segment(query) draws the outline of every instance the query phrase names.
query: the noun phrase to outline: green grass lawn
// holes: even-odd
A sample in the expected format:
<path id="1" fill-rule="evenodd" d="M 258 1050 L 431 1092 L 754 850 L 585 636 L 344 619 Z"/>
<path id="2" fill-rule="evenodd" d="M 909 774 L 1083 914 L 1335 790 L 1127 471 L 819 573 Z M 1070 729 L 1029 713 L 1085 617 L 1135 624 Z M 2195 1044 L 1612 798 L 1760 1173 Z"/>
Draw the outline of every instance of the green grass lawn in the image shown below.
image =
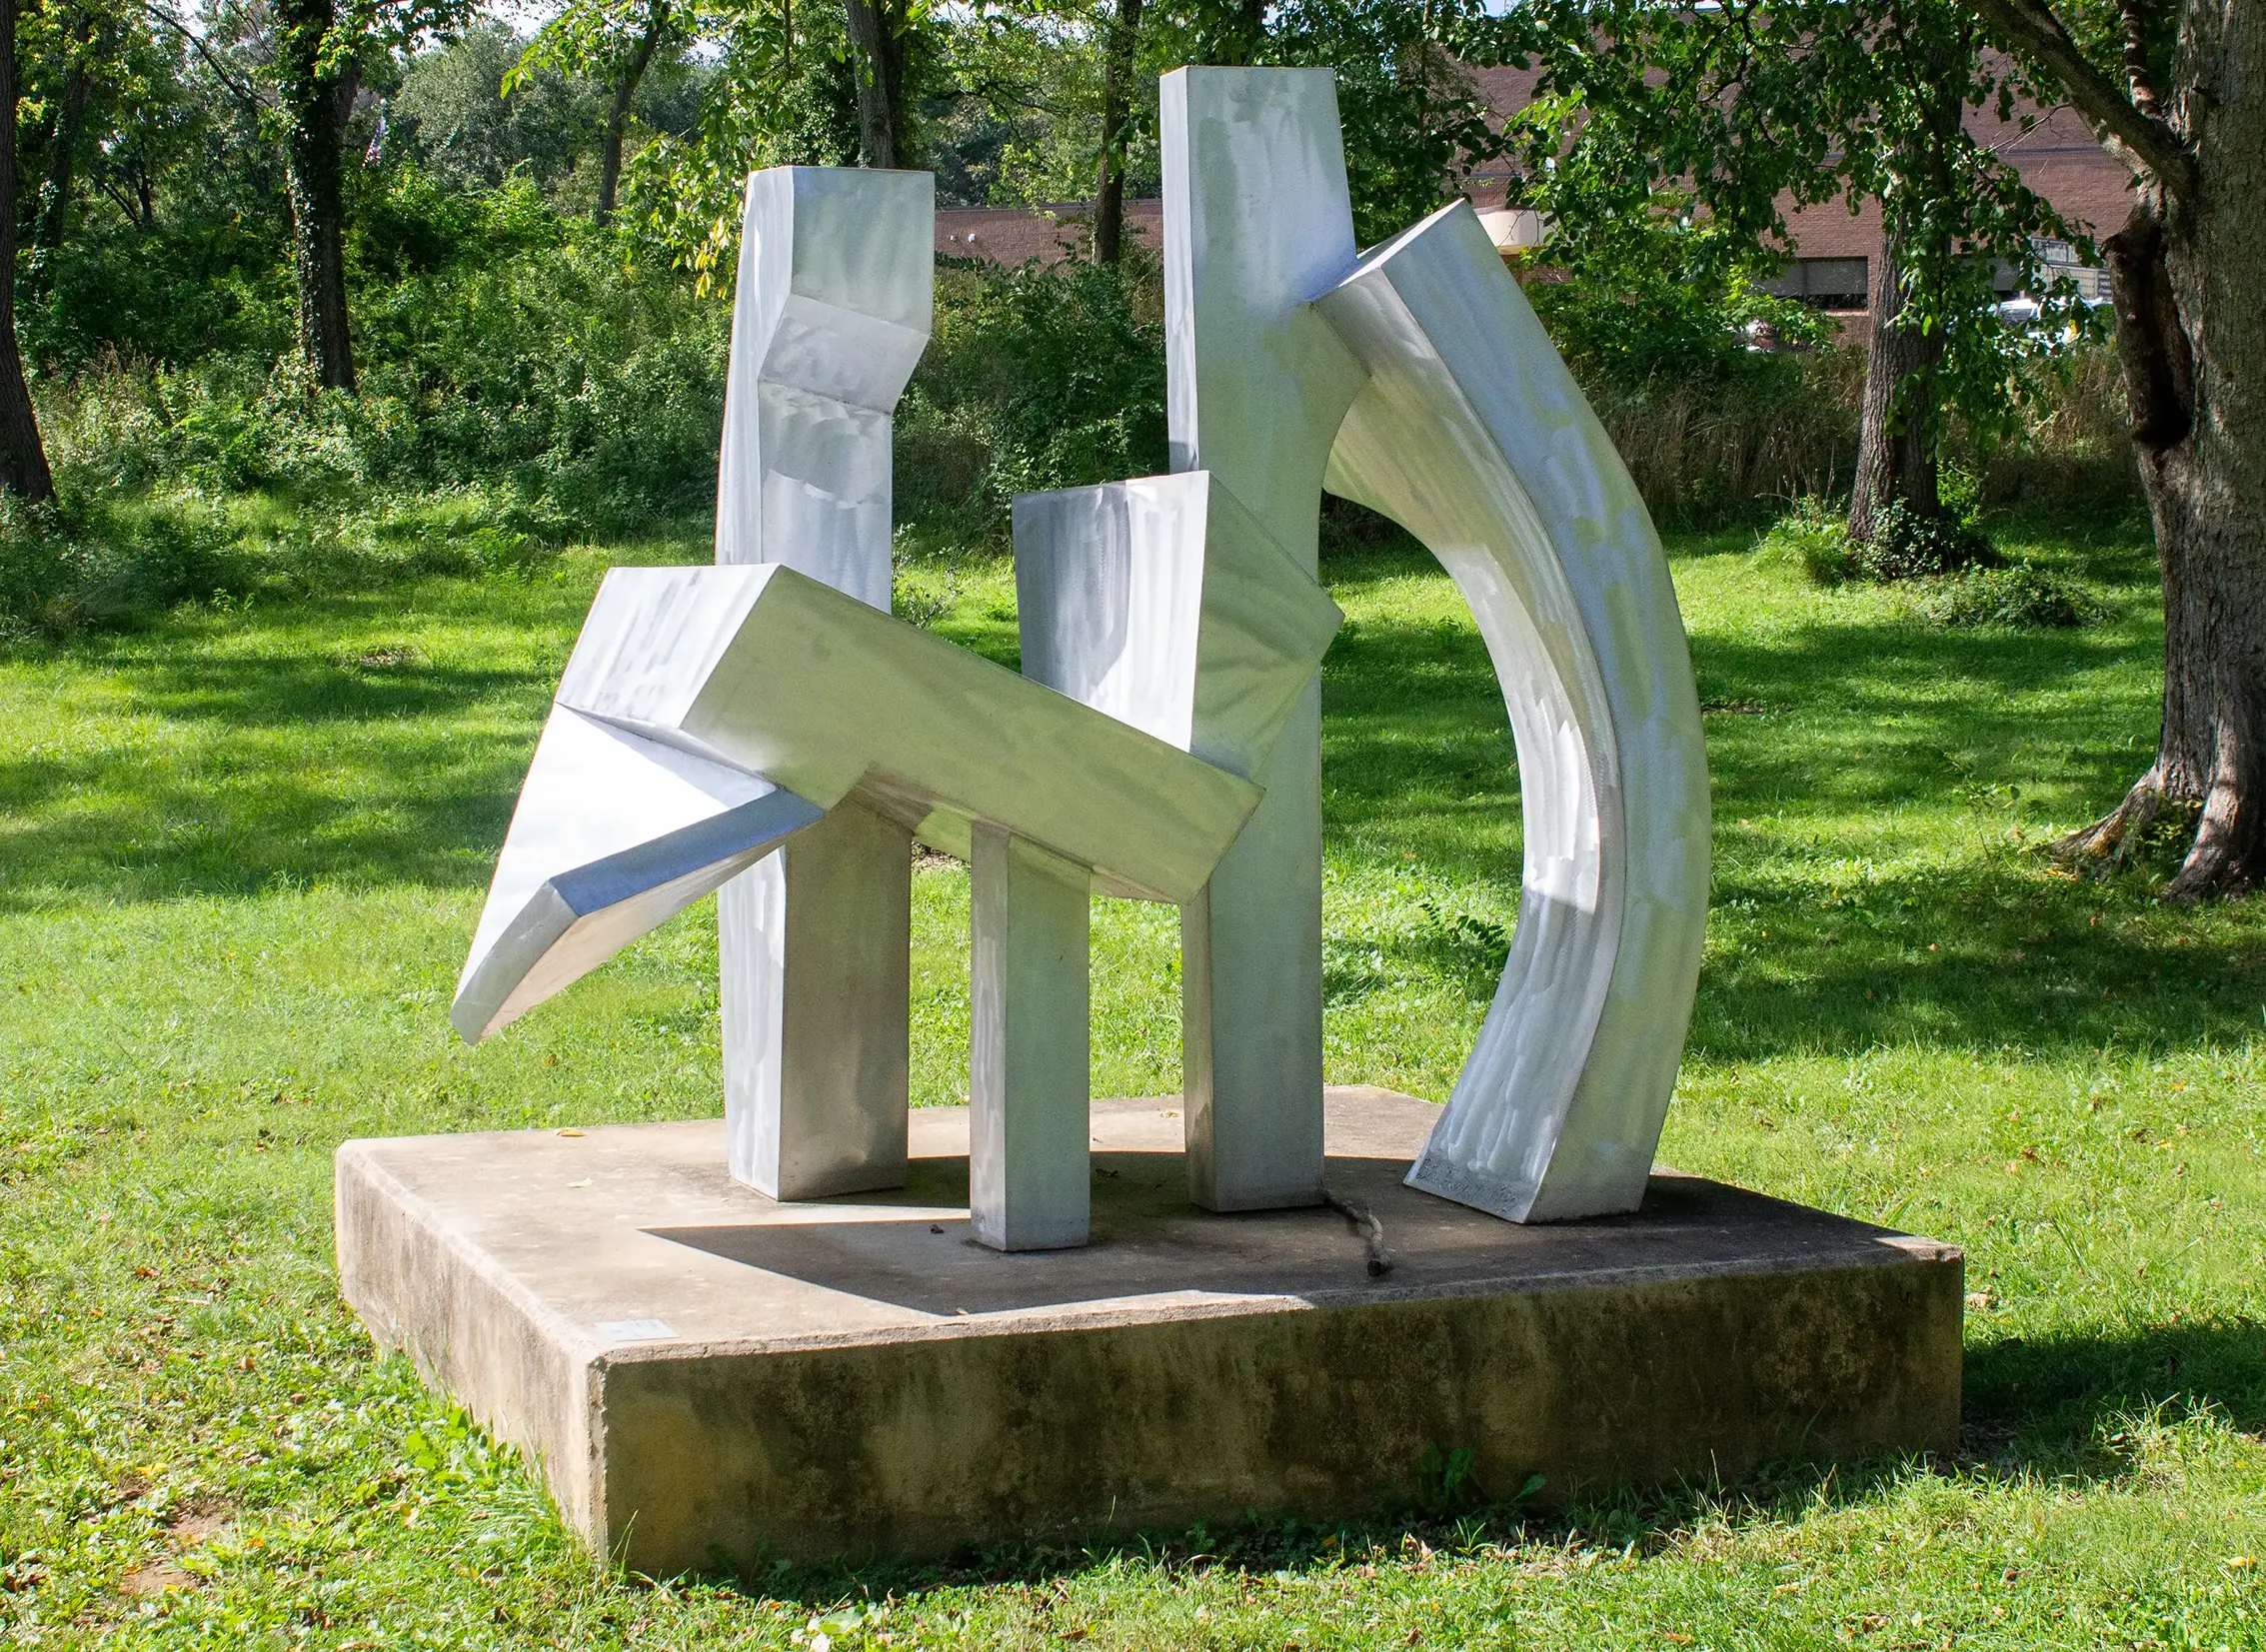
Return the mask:
<path id="1" fill-rule="evenodd" d="M 1662 1152 L 1669 1162 L 1968 1247 L 1968 1430 L 1954 1462 L 1778 1466 L 1742 1484 L 1596 1495 L 1546 1522 L 1505 1508 L 1356 1525 L 1166 1532 L 1111 1551 L 989 1553 L 956 1568 L 653 1582 L 609 1573 L 580 1554 L 523 1468 L 372 1348 L 336 1297 L 329 1234 L 331 1151 L 344 1136 L 680 1117 L 719 1111 L 713 911 L 696 909 L 477 1051 L 454 1039 L 444 1009 L 549 691 L 605 562 L 700 560 L 704 535 L 568 555 L 552 574 L 176 617 L 145 633 L 0 664 L 0 1622 L 13 1645 L 1015 1647 L 2266 1647 L 2266 903 L 2156 906 L 2145 867 L 2102 885 L 2059 873 L 2037 845 L 2110 806 L 2153 746 L 2159 627 L 2141 531 L 2107 525 L 2021 547 L 2103 591 L 2117 618 L 2093 631 L 2027 635 L 1929 630 L 1880 590 L 1814 591 L 1737 536 L 1673 546 L 1707 717 L 1716 804 L 1714 914 L 1690 1046 Z M 1519 838 L 1506 721 L 1480 645 L 1451 587 L 1422 558 L 1375 551 L 1327 568 L 1349 622 L 1325 668 L 1328 1074 L 1443 1099 L 1483 1010 L 1515 901 Z M 1096 1090 L 1155 1093 L 1177 1084 L 1175 926 L 1167 910 L 1104 901 L 1096 914 Z M 917 875 L 915 1099 L 956 1101 L 966 1092 L 966 872 L 926 862 Z M 1013 580 L 1003 565 L 907 572 L 907 606 L 949 637 L 1013 658 Z"/>

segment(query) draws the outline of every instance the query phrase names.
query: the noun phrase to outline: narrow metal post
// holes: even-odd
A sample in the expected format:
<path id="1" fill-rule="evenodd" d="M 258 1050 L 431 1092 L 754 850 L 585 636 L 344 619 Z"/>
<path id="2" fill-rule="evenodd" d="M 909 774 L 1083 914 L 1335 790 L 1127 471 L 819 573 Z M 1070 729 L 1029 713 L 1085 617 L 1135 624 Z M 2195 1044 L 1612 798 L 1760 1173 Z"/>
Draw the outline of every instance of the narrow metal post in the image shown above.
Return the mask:
<path id="1" fill-rule="evenodd" d="M 1209 470 L 1307 576 L 1314 575 L 1322 475 L 1338 425 L 1364 377 L 1356 361 L 1308 304 L 1351 271 L 1355 257 L 1332 74 L 1326 70 L 1196 68 L 1163 77 L 1161 106 L 1169 429 L 1173 470 Z M 1258 812 L 1182 919 L 1185 1123 L 1191 1198 L 1216 1211 L 1317 1202 L 1322 1174 L 1321 884 L 1319 684 L 1310 684 L 1254 778 L 1266 791 Z"/>
<path id="2" fill-rule="evenodd" d="M 1090 1236 L 1090 873 L 999 826 L 978 823 L 973 838 L 970 1200 L 975 1237 L 1002 1251 L 1083 1246 Z"/>
<path id="3" fill-rule="evenodd" d="M 725 1025 L 729 1155 L 734 1176 L 782 1198 L 803 1198 L 903 1184 L 907 1165 L 910 943 L 878 944 L 910 935 L 911 864 L 906 832 L 894 824 L 848 801 L 794 840 L 719 890 L 722 977 L 735 988 Z"/>
<path id="4" fill-rule="evenodd" d="M 887 612 L 891 600 L 893 409 L 927 342 L 933 305 L 933 176 L 862 169 L 775 168 L 750 178 L 738 280 L 720 478 L 716 547 L 719 564 L 784 563 Z M 911 833 L 864 810 L 843 808 L 720 891 L 720 971 L 730 1172 L 783 1200 L 902 1185 L 907 1165 Z"/>

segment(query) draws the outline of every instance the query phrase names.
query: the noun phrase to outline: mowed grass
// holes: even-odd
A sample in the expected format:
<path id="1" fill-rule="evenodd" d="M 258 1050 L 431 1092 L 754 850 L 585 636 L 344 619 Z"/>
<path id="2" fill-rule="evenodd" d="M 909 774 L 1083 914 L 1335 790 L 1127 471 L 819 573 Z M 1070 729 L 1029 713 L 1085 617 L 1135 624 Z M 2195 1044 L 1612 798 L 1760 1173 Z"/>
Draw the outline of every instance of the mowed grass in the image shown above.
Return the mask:
<path id="1" fill-rule="evenodd" d="M 344 1136 L 692 1116 L 719 1109 L 713 914 L 698 908 L 477 1051 L 455 1041 L 444 1008 L 551 685 L 605 562 L 700 560 L 701 534 L 573 555 L 536 582 L 443 583 L 241 614 L 180 616 L 144 634 L 0 665 L 0 1625 L 11 1644 L 323 1647 L 2254 1647 L 2266 1645 L 2266 902 L 2156 906 L 2146 868 L 2097 884 L 2058 873 L 2036 845 L 2111 805 L 2153 743 L 2158 630 L 2142 533 L 2113 524 L 2019 546 L 2104 591 L 2115 622 L 2070 634 L 1946 633 L 1913 624 L 1892 592 L 1815 592 L 1740 536 L 1672 546 L 1707 717 L 1716 804 L 1714 916 L 1688 1058 L 1661 1154 L 1670 1162 L 1968 1247 L 1967 1438 L 1950 1462 L 1777 1466 L 1743 1483 L 1587 1494 L 1562 1518 L 1484 1506 L 1315 1529 L 1254 1522 L 1080 1553 L 1013 1549 L 946 1567 L 643 1581 L 583 1557 L 524 1468 L 370 1345 L 337 1299 L 329 1236 L 330 1155 Z M 1351 621 L 1325 667 L 1328 1072 L 1443 1098 L 1483 1011 L 1517 894 L 1517 792 L 1500 698 L 1456 593 L 1420 555 L 1371 551 L 1325 570 Z M 1095 1084 L 1102 1094 L 1166 1091 L 1177 1083 L 1175 927 L 1167 910 L 1098 904 Z M 918 871 L 915 1086 L 923 1103 L 965 1094 L 967 877 L 953 864 Z M 1013 579 L 1001 564 L 907 571 L 907 605 L 955 640 L 1013 659 Z"/>

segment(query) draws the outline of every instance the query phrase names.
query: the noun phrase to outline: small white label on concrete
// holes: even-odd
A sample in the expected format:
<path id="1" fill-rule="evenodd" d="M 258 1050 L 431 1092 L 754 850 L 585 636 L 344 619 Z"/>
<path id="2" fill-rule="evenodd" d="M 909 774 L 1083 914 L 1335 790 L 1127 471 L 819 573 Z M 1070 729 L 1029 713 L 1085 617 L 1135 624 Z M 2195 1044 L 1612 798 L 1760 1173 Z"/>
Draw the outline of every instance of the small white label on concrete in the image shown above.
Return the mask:
<path id="1" fill-rule="evenodd" d="M 616 1341 L 640 1341 L 674 1339 L 678 1333 L 667 1322 L 653 1318 L 599 1322 L 596 1327 L 603 1336 Z"/>

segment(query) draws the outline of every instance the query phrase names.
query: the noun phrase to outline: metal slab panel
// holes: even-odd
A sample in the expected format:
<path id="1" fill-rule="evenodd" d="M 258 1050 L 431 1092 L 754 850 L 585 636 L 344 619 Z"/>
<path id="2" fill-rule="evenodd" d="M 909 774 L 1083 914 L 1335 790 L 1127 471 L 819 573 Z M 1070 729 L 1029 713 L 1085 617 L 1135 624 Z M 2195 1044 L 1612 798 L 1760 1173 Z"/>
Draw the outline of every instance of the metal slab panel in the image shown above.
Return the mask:
<path id="1" fill-rule="evenodd" d="M 783 563 L 886 612 L 891 602 L 893 409 L 928 340 L 933 306 L 933 178 L 927 173 L 780 167 L 752 175 L 747 192 L 721 459 L 716 552 L 720 565 Z M 730 1172 L 773 1196 L 796 1198 L 898 1185 L 903 1177 L 909 1034 L 910 834 L 900 824 L 873 817 L 822 825 L 720 894 L 720 968 Z"/>
<path id="2" fill-rule="evenodd" d="M 761 778 L 648 740 L 555 705 L 532 760 L 452 1005 L 452 1021 L 469 1042 L 487 1037 L 821 818 L 821 809 Z"/>
<path id="3" fill-rule="evenodd" d="M 1362 378 L 1357 362 L 1307 304 L 1350 272 L 1355 257 L 1332 75 L 1329 71 L 1190 67 L 1164 76 L 1161 88 L 1169 427 L 1173 470 L 1209 470 L 1309 578 L 1314 572 L 1321 478 L 1334 433 Z M 1309 1203 L 1321 1196 L 1320 709 L 1316 685 L 1307 687 L 1254 776 L 1266 793 L 1257 815 L 1200 899 L 1183 910 L 1183 1050 L 1191 1197 L 1217 1211 Z"/>
<path id="4" fill-rule="evenodd" d="M 1196 893 L 1257 804 L 1256 787 L 997 665 L 777 565 L 737 568 L 627 568 L 608 573 L 562 681 L 560 703 L 646 737 L 767 778 L 830 810 L 846 798 L 917 827 L 924 841 L 971 846 L 975 824 L 991 823 L 1151 898 L 1181 901 Z"/>
<path id="5" fill-rule="evenodd" d="M 777 564 L 747 567 L 614 569 L 603 583 L 562 679 L 554 728 L 575 732 L 576 752 L 558 746 L 532 777 L 519 848 L 508 854 L 465 980 L 479 989 L 458 1008 L 470 1036 L 494 1024 L 499 1005 L 521 1012 L 825 812 L 844 812 L 841 832 L 919 826 L 924 839 L 972 847 L 986 826 L 1012 832 L 1031 848 L 1151 899 L 1193 898 L 1256 808 L 1252 784 Z M 625 922 L 575 940 L 572 972 L 548 974 L 551 940 L 525 945 L 526 922 L 559 929 L 558 898 L 579 914 L 599 892 Z M 867 1157 L 901 1152 L 902 1108 L 855 1152 L 837 1151 L 843 1125 L 831 1122 L 804 1167 L 816 1183 L 856 1175 Z M 784 1023 L 842 1015 L 846 1001 L 821 976 L 785 978 Z M 887 1069 L 900 1057 L 867 1025 L 863 1057 Z M 887 991 L 902 996 L 907 965 L 901 949 Z M 627 753 L 594 770 L 580 748 Z"/>
<path id="6" fill-rule="evenodd" d="M 1248 777 L 1271 751 L 1343 617 L 1312 577 L 1297 567 L 1221 484 L 1205 471 L 1016 498 L 1013 516 L 1023 674 L 1230 772 Z"/>

